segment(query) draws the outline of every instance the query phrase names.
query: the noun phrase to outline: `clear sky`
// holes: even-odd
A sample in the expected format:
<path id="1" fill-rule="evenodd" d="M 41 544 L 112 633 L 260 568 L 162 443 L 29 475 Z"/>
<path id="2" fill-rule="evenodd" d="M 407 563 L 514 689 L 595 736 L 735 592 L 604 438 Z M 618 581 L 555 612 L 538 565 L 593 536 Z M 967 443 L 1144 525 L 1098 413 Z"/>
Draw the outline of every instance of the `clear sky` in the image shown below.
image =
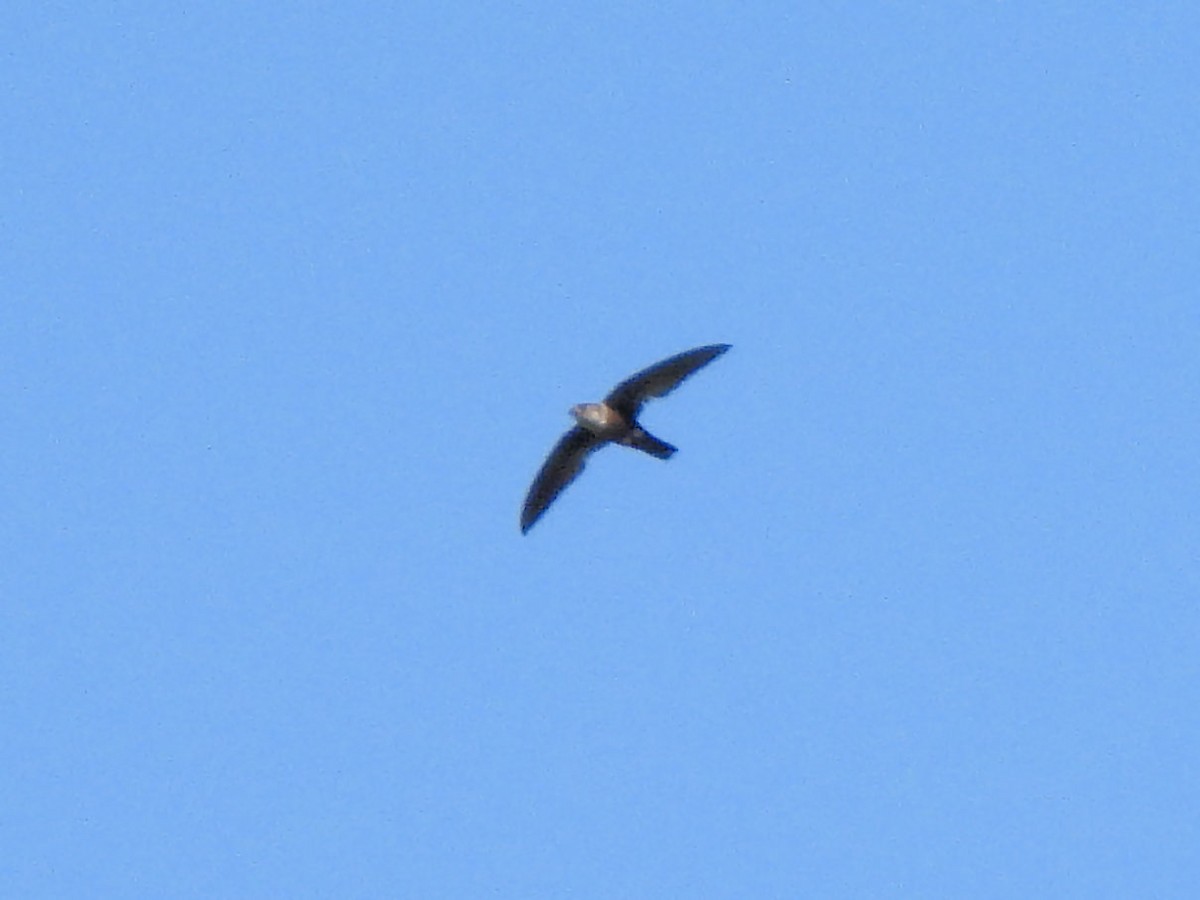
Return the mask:
<path id="1" fill-rule="evenodd" d="M 0 897 L 1195 897 L 1200 871 L 1200 6 L 1178 3 L 403 3 L 14 3 L 2 13 L 0 180 Z M 643 414 L 647 428 L 681 449 L 670 462 L 607 448 L 525 538 L 517 530 L 521 498 L 576 402 L 596 399 L 634 370 L 689 347 L 719 341 L 734 349 Z"/>

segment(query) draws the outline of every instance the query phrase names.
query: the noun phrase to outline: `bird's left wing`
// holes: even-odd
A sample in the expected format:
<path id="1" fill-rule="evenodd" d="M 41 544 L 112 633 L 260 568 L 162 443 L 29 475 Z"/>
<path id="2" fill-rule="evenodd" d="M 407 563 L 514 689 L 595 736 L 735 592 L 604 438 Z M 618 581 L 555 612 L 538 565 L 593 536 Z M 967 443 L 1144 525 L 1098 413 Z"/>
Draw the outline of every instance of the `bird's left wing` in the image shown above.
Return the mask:
<path id="1" fill-rule="evenodd" d="M 618 384 L 605 399 L 606 403 L 630 420 L 636 418 L 645 400 L 665 396 L 693 373 L 730 349 L 730 344 L 715 344 L 692 349 L 663 360 L 641 371 Z"/>

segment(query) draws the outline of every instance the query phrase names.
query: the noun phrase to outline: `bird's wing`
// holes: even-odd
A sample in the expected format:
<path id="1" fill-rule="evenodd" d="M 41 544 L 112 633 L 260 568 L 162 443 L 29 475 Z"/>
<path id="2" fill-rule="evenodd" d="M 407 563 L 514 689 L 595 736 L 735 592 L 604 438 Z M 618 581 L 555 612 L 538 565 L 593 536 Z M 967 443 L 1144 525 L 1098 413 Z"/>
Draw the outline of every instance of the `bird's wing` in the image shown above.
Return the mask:
<path id="1" fill-rule="evenodd" d="M 643 404 L 647 399 L 665 396 L 689 376 L 728 350 L 731 344 L 716 344 L 696 348 L 676 355 L 650 366 L 618 384 L 605 399 L 606 403 L 631 422 L 637 416 Z"/>
<path id="2" fill-rule="evenodd" d="M 555 446 L 540 469 L 529 490 L 522 511 L 520 523 L 522 533 L 526 533 L 556 498 L 582 471 L 586 457 L 604 442 L 588 430 L 577 426 L 565 433 Z"/>

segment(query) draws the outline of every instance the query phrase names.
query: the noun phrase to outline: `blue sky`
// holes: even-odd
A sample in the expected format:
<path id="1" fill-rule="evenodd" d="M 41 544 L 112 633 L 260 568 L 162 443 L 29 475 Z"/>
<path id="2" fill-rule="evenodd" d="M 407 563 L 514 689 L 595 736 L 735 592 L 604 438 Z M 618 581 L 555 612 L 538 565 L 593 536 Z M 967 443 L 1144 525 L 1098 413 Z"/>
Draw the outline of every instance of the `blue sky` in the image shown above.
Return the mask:
<path id="1" fill-rule="evenodd" d="M 1200 124 L 1194 3 L 759 4 L 364 4 L 13 4 L 3 13 L 0 301 L 0 553 L 0 895 L 15 897 L 1133 897 L 1192 897 L 1200 875 L 1200 424 Z M 643 415 L 648 428 L 681 449 L 671 462 L 606 449 L 526 538 L 516 526 L 524 490 L 576 404 L 662 356 L 716 341 L 734 349 Z"/>

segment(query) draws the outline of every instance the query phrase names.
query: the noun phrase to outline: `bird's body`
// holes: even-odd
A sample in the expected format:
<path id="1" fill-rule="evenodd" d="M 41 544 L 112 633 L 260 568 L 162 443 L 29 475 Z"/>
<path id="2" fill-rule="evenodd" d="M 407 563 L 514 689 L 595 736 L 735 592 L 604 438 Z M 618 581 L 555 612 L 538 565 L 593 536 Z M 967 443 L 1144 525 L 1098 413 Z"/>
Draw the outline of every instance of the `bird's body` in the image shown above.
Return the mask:
<path id="1" fill-rule="evenodd" d="M 570 411 L 578 424 L 593 434 L 606 440 L 619 440 L 621 436 L 630 430 L 631 425 L 620 413 L 603 402 L 579 404 L 573 406 Z"/>
<path id="2" fill-rule="evenodd" d="M 561 437 L 531 484 L 521 515 L 521 531 L 526 533 L 560 493 L 581 472 L 587 455 L 608 443 L 616 443 L 646 452 L 661 459 L 669 459 L 678 449 L 651 435 L 636 420 L 646 399 L 664 396 L 690 375 L 729 349 L 729 344 L 716 344 L 690 350 L 662 361 L 621 382 L 601 402 L 577 404 L 570 411 L 577 424 Z"/>

